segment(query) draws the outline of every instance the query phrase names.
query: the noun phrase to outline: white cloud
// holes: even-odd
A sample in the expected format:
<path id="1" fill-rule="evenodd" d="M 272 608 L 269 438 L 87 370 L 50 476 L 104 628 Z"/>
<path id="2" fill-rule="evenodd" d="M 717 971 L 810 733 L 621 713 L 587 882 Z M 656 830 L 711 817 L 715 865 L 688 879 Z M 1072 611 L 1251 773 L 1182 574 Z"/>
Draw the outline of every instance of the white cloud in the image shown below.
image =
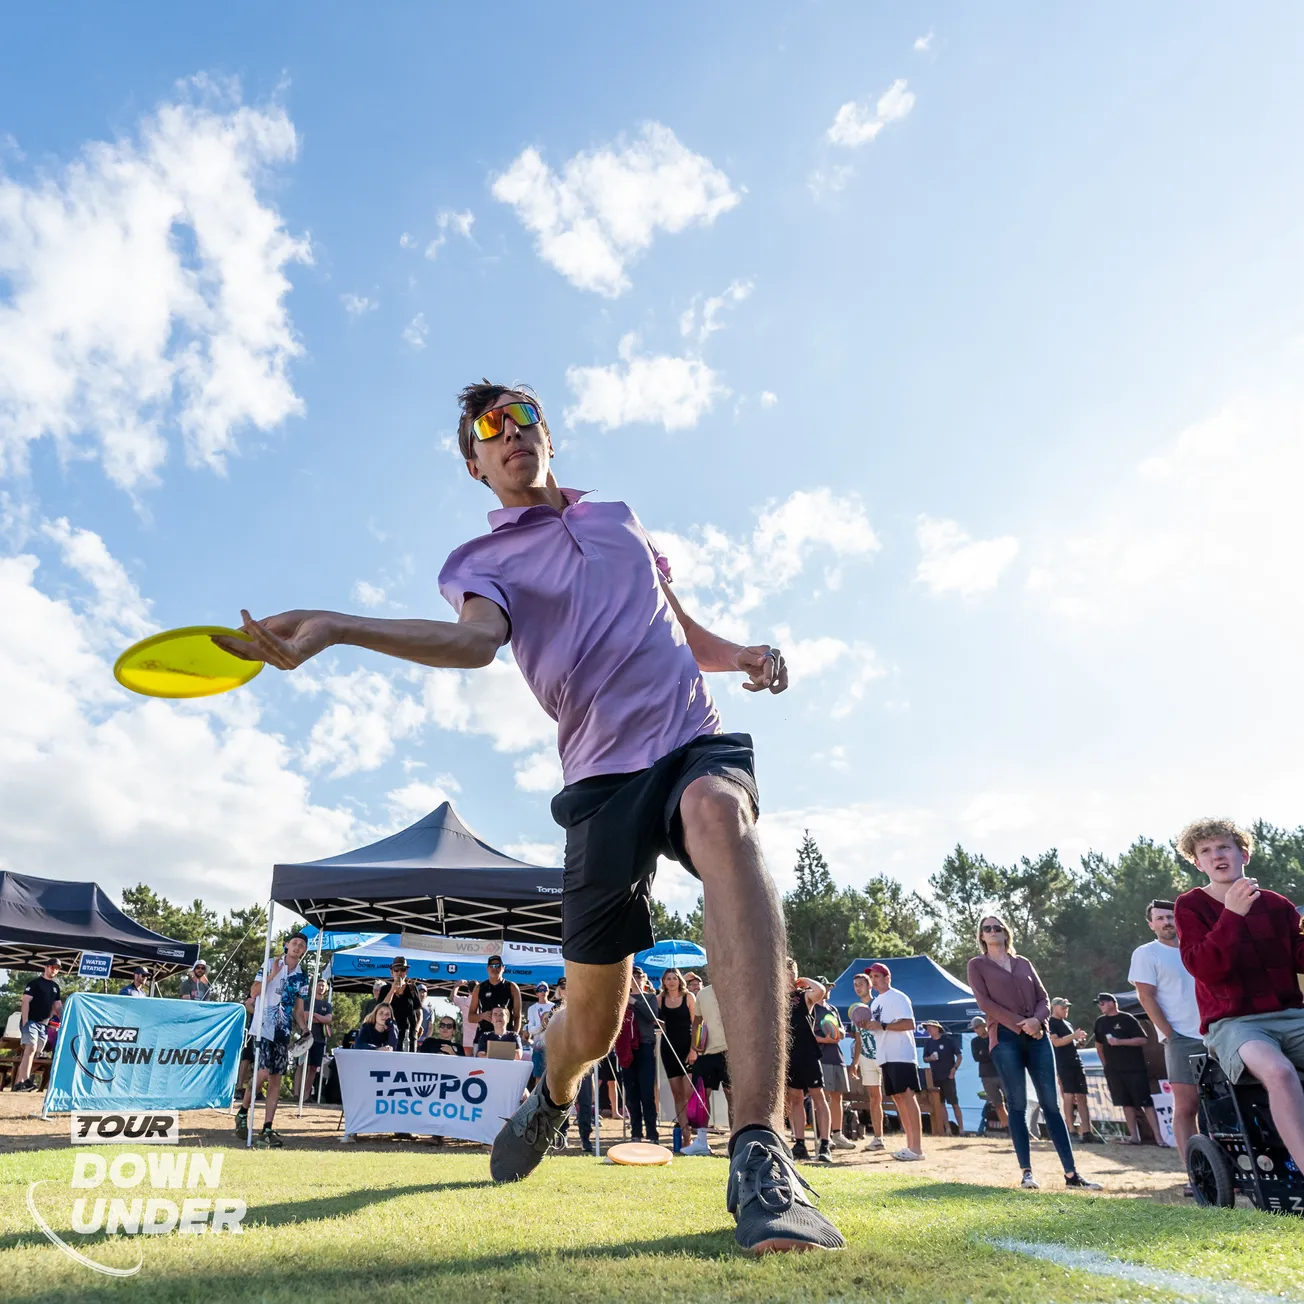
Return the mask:
<path id="1" fill-rule="evenodd" d="M 1296 506 L 1304 489 L 1304 400 L 1290 391 L 1270 397 L 1235 399 L 1210 418 L 1195 423 L 1138 464 L 1133 473 L 1109 494 L 1092 523 L 1075 535 L 1041 545 L 1028 578 L 1035 598 L 1062 616 L 1123 628 L 1140 620 L 1164 628 L 1230 602 L 1242 621 L 1254 628 L 1261 652 L 1292 645 L 1304 630 L 1299 604 L 1282 599 L 1297 587 L 1299 558 L 1304 555 L 1304 523 Z"/>
<path id="2" fill-rule="evenodd" d="M 827 132 L 827 138 L 833 144 L 850 148 L 858 147 L 874 139 L 885 125 L 903 118 L 909 113 L 915 101 L 914 93 L 908 91 L 906 79 L 898 79 L 878 100 L 872 111 L 868 104 L 849 101 L 841 106 Z"/>
<path id="3" fill-rule="evenodd" d="M 957 593 L 966 599 L 994 589 L 1003 573 L 1013 561 L 1019 550 L 1019 541 L 1010 535 L 988 540 L 972 540 L 955 521 L 919 516 L 915 533 L 922 554 L 914 577 L 933 594 Z"/>
<path id="4" fill-rule="evenodd" d="M 409 232 L 404 232 L 400 235 L 399 244 L 402 249 L 409 250 L 416 248 L 417 242 Z"/>
<path id="5" fill-rule="evenodd" d="M 524 150 L 506 171 L 492 180 L 493 197 L 513 207 L 524 226 L 534 234 L 539 255 L 578 288 L 615 298 L 631 286 L 625 270 L 630 261 L 649 247 L 658 231 L 677 233 L 694 224 L 708 225 L 740 201 L 727 176 L 706 158 L 687 149 L 669 128 L 651 121 L 631 143 L 620 142 L 574 156 L 564 164 L 560 174 L 551 171 L 534 148 Z"/>
<path id="6" fill-rule="evenodd" d="M 922 53 L 927 53 L 931 51 L 934 43 L 934 32 L 931 28 L 927 34 L 916 39 L 913 43 L 913 50 Z"/>
<path id="7" fill-rule="evenodd" d="M 426 346 L 426 341 L 429 334 L 429 327 L 424 314 L 419 311 L 402 333 L 402 338 L 409 346 L 418 351 L 423 350 Z"/>
<path id="8" fill-rule="evenodd" d="M 236 90 L 197 77 L 186 99 L 164 104 L 141 120 L 134 136 L 87 144 L 77 159 L 23 183 L 0 173 L 0 474 L 23 469 L 31 443 L 49 437 L 64 456 L 93 453 L 116 484 L 129 489 L 155 482 L 168 453 L 167 429 L 179 429 L 188 462 L 220 471 L 244 427 L 268 430 L 304 408 L 289 378 L 290 363 L 301 351 L 286 308 L 287 264 L 312 261 L 309 241 L 289 236 L 276 209 L 258 193 L 265 172 L 295 159 L 297 134 L 282 106 L 241 106 Z"/>
<path id="9" fill-rule="evenodd" d="M 689 308 L 680 316 L 680 333 L 686 338 L 693 339 L 700 345 L 712 334 L 724 327 L 719 317 L 724 308 L 737 305 L 747 299 L 754 289 L 754 282 L 734 280 L 721 295 L 707 297 L 702 306 L 700 317 L 697 309 L 700 296 L 694 296 Z"/>
<path id="10" fill-rule="evenodd" d="M 405 827 L 428 814 L 445 801 L 451 801 L 456 793 L 460 792 L 460 786 L 452 776 L 440 775 L 433 781 L 413 781 L 388 793 L 386 799 L 392 817 L 399 827 Z"/>
<path id="11" fill-rule="evenodd" d="M 355 319 L 375 310 L 379 307 L 378 301 L 349 292 L 341 295 L 340 300 L 349 316 Z"/>
<path id="12" fill-rule="evenodd" d="M 330 699 L 330 704 L 311 729 L 302 764 L 310 771 L 328 770 L 332 779 L 378 768 L 394 754 L 395 743 L 416 733 L 428 718 L 421 700 L 404 693 L 394 679 L 379 671 L 359 669 L 347 674 L 328 674 L 320 684 Z"/>
<path id="13" fill-rule="evenodd" d="M 777 395 L 771 391 L 767 390 L 763 390 L 760 394 L 759 399 L 760 403 L 763 408 L 770 408 L 777 404 L 779 400 Z"/>
<path id="14" fill-rule="evenodd" d="M 802 572 L 816 549 L 827 550 L 841 558 L 870 558 L 881 546 L 857 495 L 836 496 L 827 488 L 794 491 L 787 499 L 763 509 L 750 536 L 735 537 L 711 524 L 694 527 L 685 535 L 659 530 L 649 531 L 657 545 L 670 560 L 676 591 L 688 611 L 716 631 L 738 640 L 747 638 L 747 616 L 773 595 L 787 588 Z"/>
<path id="15" fill-rule="evenodd" d="M 515 766 L 515 783 L 519 789 L 529 792 L 556 792 L 562 787 L 563 779 L 560 759 L 555 748 L 545 748 L 533 753 Z"/>
<path id="16" fill-rule="evenodd" d="M 387 592 L 384 587 L 376 585 L 364 580 L 360 580 L 354 583 L 352 591 L 353 599 L 369 609 L 373 609 L 382 605 L 387 601 Z"/>
<path id="17" fill-rule="evenodd" d="M 437 214 L 436 223 L 439 234 L 425 248 L 425 257 L 432 260 L 436 259 L 439 251 L 447 242 L 449 230 L 467 240 L 472 241 L 471 233 L 474 222 L 474 215 L 470 210 L 458 211 L 442 209 Z"/>
<path id="18" fill-rule="evenodd" d="M 564 844 L 556 842 L 522 841 L 506 844 L 503 848 L 505 853 L 515 858 L 534 865 L 550 868 L 561 866 L 564 852 Z"/>
<path id="19" fill-rule="evenodd" d="M 577 400 L 564 411 L 567 425 L 596 424 L 606 431 L 634 423 L 660 424 L 667 431 L 692 427 L 720 399 L 731 393 L 716 373 L 701 358 L 637 354 L 638 337 L 632 333 L 622 337 L 618 347 L 620 361 L 606 366 L 570 366 L 565 380 Z"/>
<path id="20" fill-rule="evenodd" d="M 822 199 L 826 194 L 838 192 L 845 188 L 855 170 L 850 164 L 840 164 L 829 167 L 814 170 L 808 179 L 808 188 L 815 199 Z"/>
<path id="21" fill-rule="evenodd" d="M 65 517 L 42 525 L 42 532 L 59 546 L 64 565 L 78 574 L 93 590 L 96 599 L 87 609 L 94 620 L 87 633 L 103 630 L 115 643 L 122 635 L 134 640 L 142 638 L 159 628 L 150 618 L 150 603 L 143 598 L 120 562 L 110 554 L 101 537 L 90 530 L 73 528 Z"/>
<path id="22" fill-rule="evenodd" d="M 59 522 L 51 537 L 99 588 L 76 573 L 65 597 L 48 596 L 53 577 L 33 554 L 0 557 L 0 608 L 5 614 L 6 639 L 0 640 L 0 681 L 5 684 L 5 708 L 0 713 L 0 867 L 49 877 L 93 877 L 114 893 L 143 879 L 175 900 L 189 900 L 200 889 L 208 904 L 227 909 L 262 897 L 271 863 L 333 854 L 357 842 L 365 832 L 350 813 L 311 802 L 307 781 L 293 769 L 293 753 L 282 738 L 259 727 L 259 698 L 255 688 L 207 702 L 176 703 L 132 697 L 114 684 L 108 652 L 119 634 L 106 602 L 110 593 L 123 591 L 120 567 L 94 535 Z"/>
<path id="23" fill-rule="evenodd" d="M 807 639 L 796 638 L 785 624 L 774 628 L 773 641 L 782 651 L 789 668 L 791 685 L 796 688 L 806 679 L 820 678 L 836 668 L 838 673 L 831 686 L 826 686 L 821 695 L 821 708 L 834 720 L 846 716 L 863 700 L 871 683 L 886 676 L 887 671 L 881 664 L 873 647 L 861 641 L 850 642 L 830 636 L 819 636 Z"/>

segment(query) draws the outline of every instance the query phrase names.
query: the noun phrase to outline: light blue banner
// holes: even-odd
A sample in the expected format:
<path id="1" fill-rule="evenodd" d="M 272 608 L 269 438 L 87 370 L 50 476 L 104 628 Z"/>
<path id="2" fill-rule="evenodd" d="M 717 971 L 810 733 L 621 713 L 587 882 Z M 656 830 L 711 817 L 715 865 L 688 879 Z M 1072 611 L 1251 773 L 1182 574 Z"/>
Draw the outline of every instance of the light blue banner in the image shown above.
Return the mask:
<path id="1" fill-rule="evenodd" d="M 100 1109 L 176 1109 L 227 1108 L 231 1103 L 244 1030 L 244 1005 L 155 998 L 132 998 L 75 992 L 65 1003 L 45 1101 L 46 1112 Z"/>

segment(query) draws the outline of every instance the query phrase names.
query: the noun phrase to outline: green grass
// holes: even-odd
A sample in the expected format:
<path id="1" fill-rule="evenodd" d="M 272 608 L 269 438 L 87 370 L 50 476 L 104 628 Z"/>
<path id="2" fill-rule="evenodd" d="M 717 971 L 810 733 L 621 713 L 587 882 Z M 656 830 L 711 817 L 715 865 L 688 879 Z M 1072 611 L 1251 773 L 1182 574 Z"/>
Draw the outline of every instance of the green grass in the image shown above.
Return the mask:
<path id="1" fill-rule="evenodd" d="M 626 1170 L 575 1157 L 551 1160 L 528 1182 L 501 1189 L 489 1185 L 485 1155 L 369 1149 L 263 1152 L 227 1151 L 220 1194 L 245 1199 L 250 1207 L 242 1236 L 67 1238 L 105 1263 L 130 1264 L 142 1252 L 145 1266 L 135 1278 L 110 1279 L 76 1264 L 47 1242 L 33 1223 L 23 1198 L 31 1181 L 54 1179 L 38 1193 L 39 1205 L 57 1231 L 69 1232 L 73 1151 L 67 1147 L 0 1157 L 0 1297 L 15 1304 L 78 1300 L 221 1304 L 225 1301 L 357 1301 L 381 1298 L 388 1304 L 505 1300 L 565 1304 L 593 1301 L 1038 1301 L 1172 1300 L 1174 1296 L 999 1251 L 985 1243 L 992 1235 L 1095 1249 L 1132 1262 L 1304 1297 L 1304 1222 L 1243 1211 L 1208 1211 L 1136 1200 L 1090 1198 L 933 1182 L 913 1169 L 821 1171 L 808 1174 L 850 1244 L 842 1254 L 775 1257 L 758 1262 L 736 1254 L 723 1201 L 724 1161 L 683 1159 L 664 1169 Z"/>

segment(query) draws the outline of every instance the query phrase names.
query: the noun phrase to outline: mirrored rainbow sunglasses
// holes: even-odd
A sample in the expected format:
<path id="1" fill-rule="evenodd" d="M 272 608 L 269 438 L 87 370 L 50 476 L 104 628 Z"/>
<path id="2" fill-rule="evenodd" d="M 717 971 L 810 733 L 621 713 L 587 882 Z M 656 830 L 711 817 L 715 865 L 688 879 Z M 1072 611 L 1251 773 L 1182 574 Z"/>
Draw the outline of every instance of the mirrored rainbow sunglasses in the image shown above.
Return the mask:
<path id="1" fill-rule="evenodd" d="M 541 414 L 538 405 L 529 401 L 517 401 L 488 410 L 474 420 L 471 428 L 476 439 L 482 442 L 495 438 L 502 434 L 506 417 L 510 418 L 519 429 L 535 425 L 541 420 Z"/>

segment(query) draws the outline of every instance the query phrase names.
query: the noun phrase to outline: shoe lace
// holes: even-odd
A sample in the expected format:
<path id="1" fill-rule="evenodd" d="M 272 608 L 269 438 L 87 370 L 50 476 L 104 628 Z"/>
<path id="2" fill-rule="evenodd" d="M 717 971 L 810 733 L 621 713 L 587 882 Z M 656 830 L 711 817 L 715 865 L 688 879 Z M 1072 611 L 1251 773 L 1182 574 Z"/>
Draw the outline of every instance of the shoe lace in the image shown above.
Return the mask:
<path id="1" fill-rule="evenodd" d="M 813 1194 L 817 1194 L 782 1154 L 757 1141 L 751 1141 L 744 1153 L 740 1176 L 766 1211 L 772 1213 L 784 1212 L 791 1207 L 801 1187 Z"/>

